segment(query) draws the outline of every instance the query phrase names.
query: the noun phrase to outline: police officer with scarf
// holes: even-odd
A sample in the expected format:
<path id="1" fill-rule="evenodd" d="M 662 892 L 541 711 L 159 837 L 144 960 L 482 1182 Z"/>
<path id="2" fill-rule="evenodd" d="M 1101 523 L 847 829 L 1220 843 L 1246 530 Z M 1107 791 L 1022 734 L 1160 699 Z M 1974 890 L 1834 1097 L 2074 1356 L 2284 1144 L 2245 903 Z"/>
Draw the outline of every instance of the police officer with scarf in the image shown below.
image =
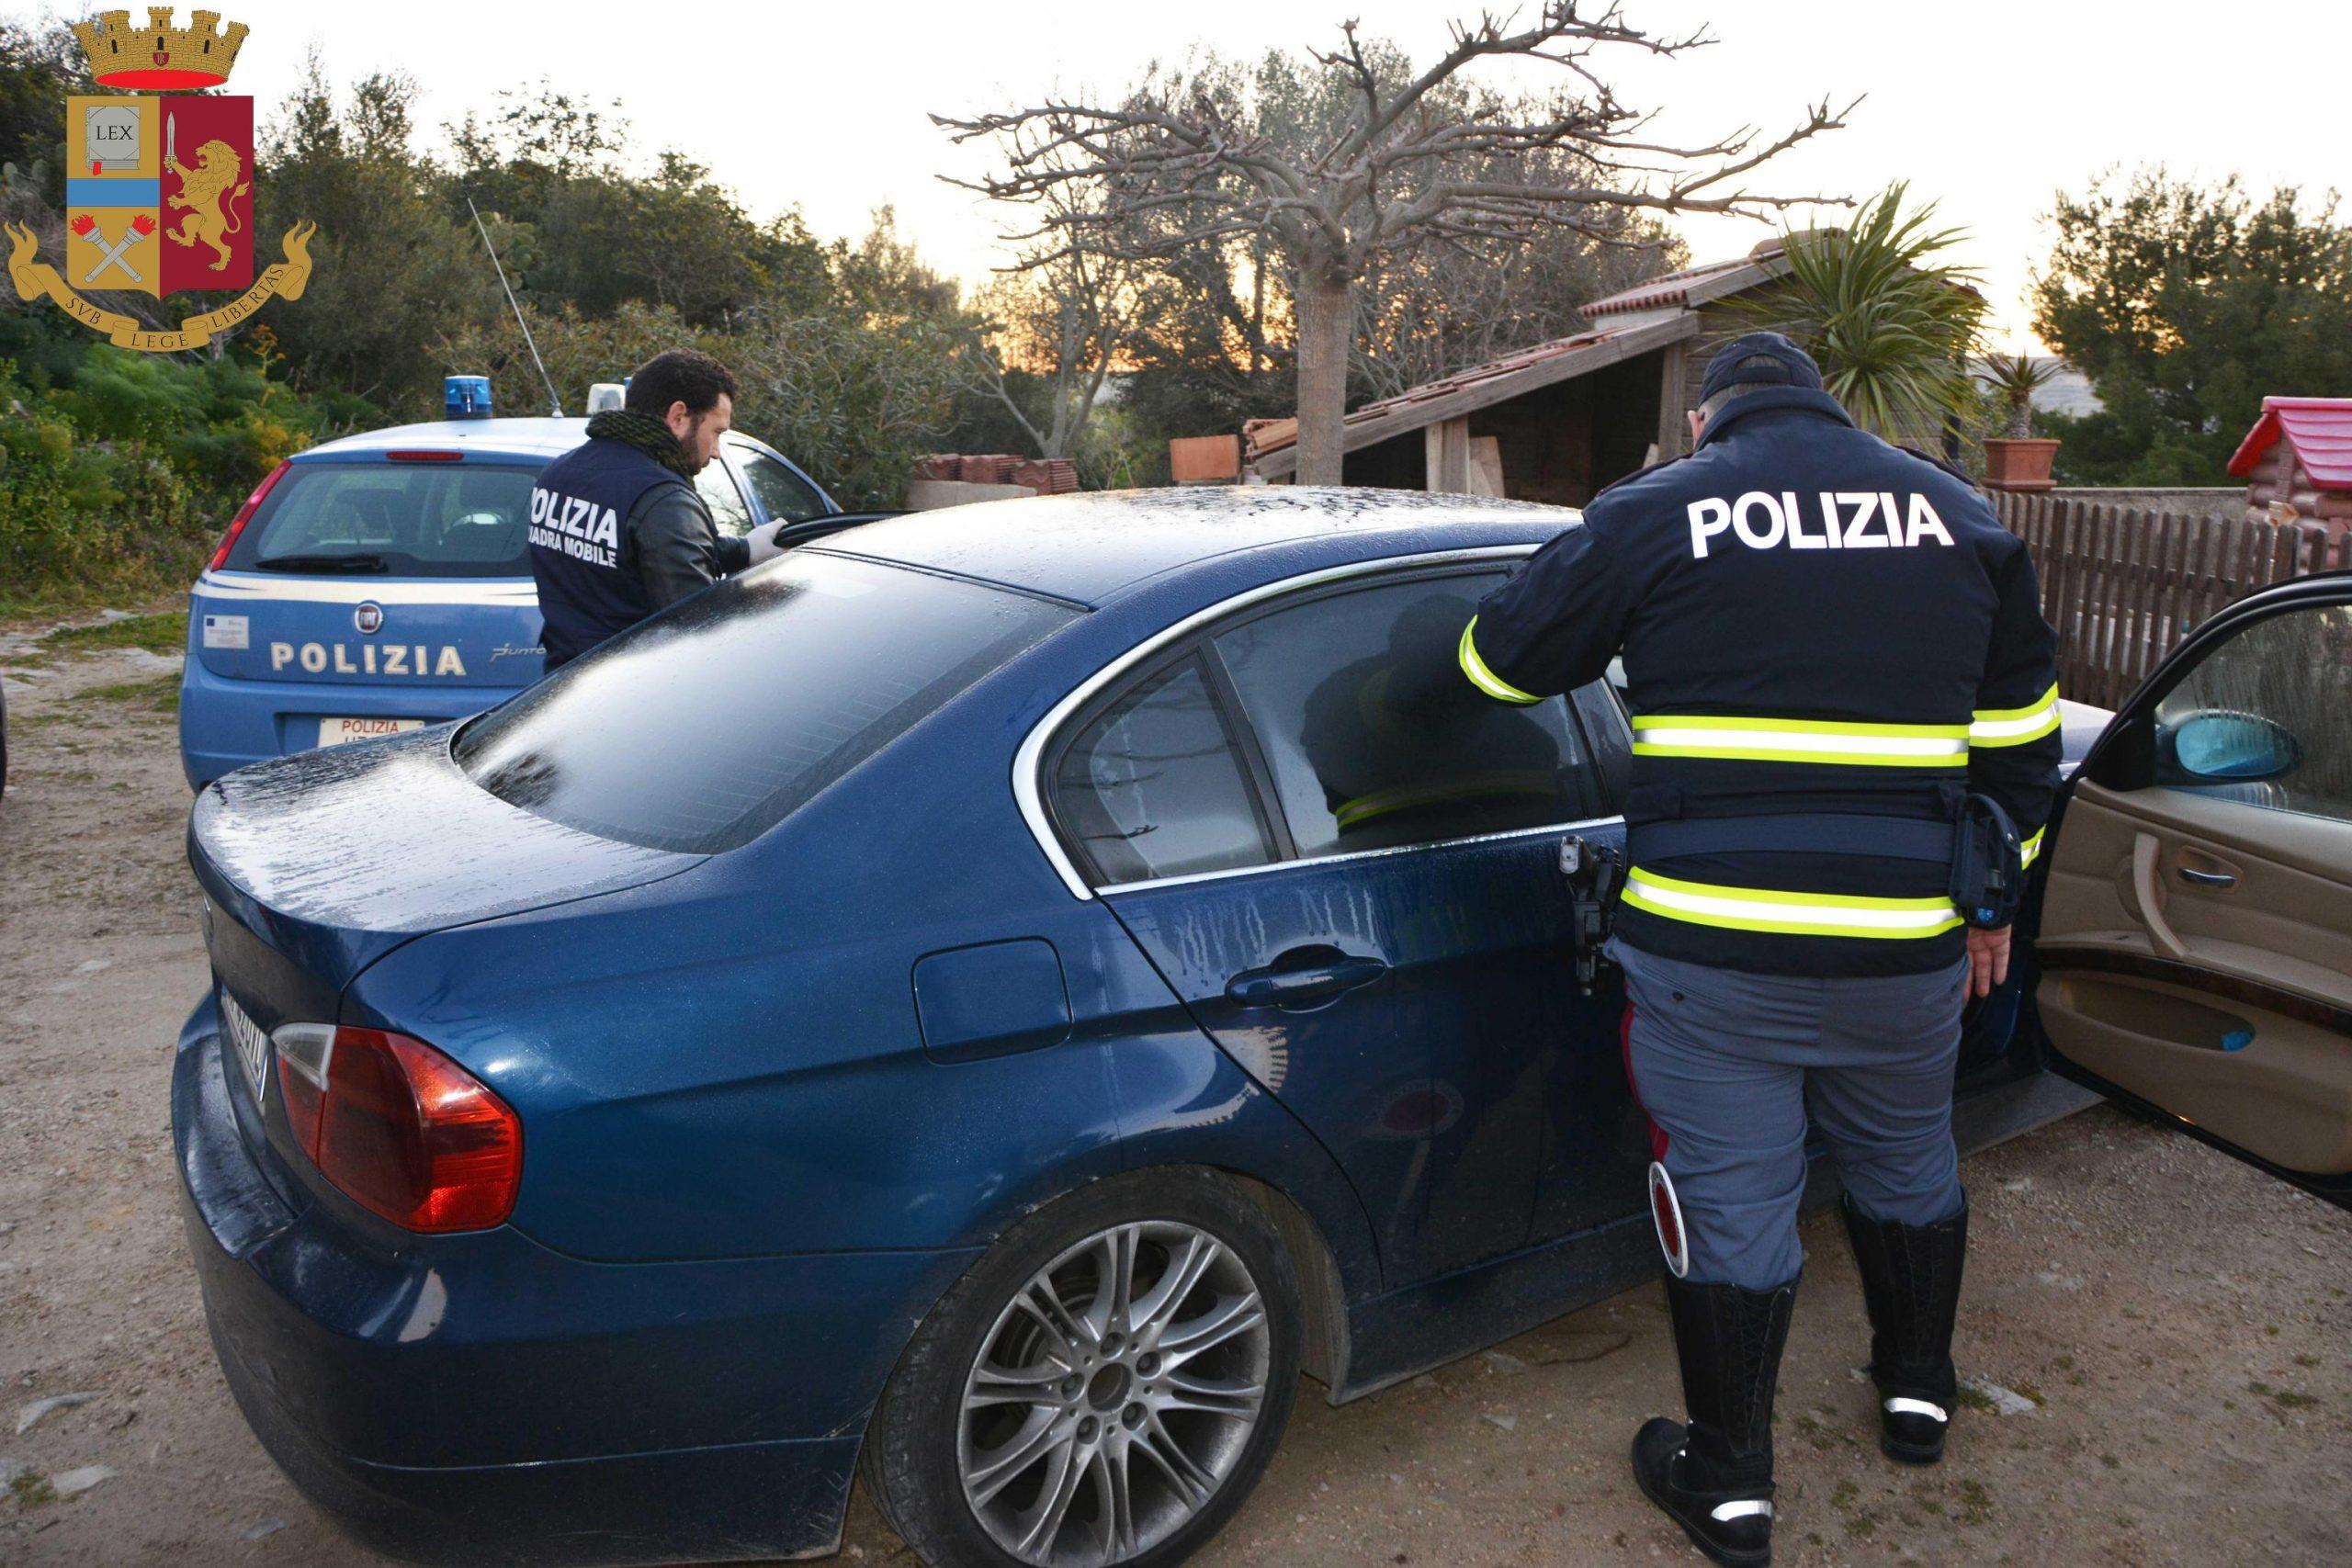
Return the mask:
<path id="1" fill-rule="evenodd" d="M 545 669 L 550 673 L 582 653 L 723 576 L 780 554 L 773 539 L 780 523 L 767 524 L 741 538 L 720 537 L 694 482 L 729 428 L 737 381 L 724 366 L 707 355 L 682 348 L 657 355 L 631 374 L 622 410 L 600 412 L 588 421 L 586 442 L 543 469 L 533 494 L 527 540 L 544 623 Z"/>
<path id="2" fill-rule="evenodd" d="M 1808 1110 L 1834 1155 L 1870 1322 L 1883 1452 L 1905 1464 L 1939 1461 L 1958 1393 L 1951 1349 L 1968 1219 L 1950 1123 L 1963 1001 L 2003 982 L 2021 871 L 2039 848 L 2061 757 L 2053 643 L 2027 551 L 1962 475 L 1856 428 L 1803 349 L 1776 333 L 1735 339 L 1709 361 L 1689 456 L 1620 481 L 1480 605 L 1459 643 L 1464 672 L 1491 699 L 1525 704 L 1593 682 L 1622 654 L 1635 739 L 1623 888 L 1610 952 L 1625 972 L 1627 1071 L 1651 1125 L 1651 1187 L 1688 1420 L 1651 1419 L 1632 1445 L 1639 1485 L 1714 1562 L 1754 1568 L 1769 1562 L 1773 1506 L 1770 1408 L 1803 1258 L 1795 1224 L 1805 1180 Z"/>

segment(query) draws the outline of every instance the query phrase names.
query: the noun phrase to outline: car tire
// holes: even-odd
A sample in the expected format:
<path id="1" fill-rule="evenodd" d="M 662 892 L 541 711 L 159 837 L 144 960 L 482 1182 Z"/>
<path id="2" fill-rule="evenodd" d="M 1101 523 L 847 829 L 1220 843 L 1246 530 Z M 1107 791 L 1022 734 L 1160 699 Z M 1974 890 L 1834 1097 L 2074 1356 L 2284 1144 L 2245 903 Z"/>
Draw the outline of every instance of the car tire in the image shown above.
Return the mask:
<path id="1" fill-rule="evenodd" d="M 1297 1393 L 1304 1310 L 1296 1269 L 1266 1214 L 1231 1181 L 1206 1169 L 1173 1168 L 1131 1173 L 1089 1185 L 1030 1214 L 1001 1235 L 920 1325 L 879 1402 L 863 1449 L 863 1473 L 876 1507 L 923 1562 L 933 1567 L 1165 1568 L 1183 1561 L 1218 1532 L 1247 1499 L 1277 1447 Z M 1060 1524 L 1023 1541 L 1058 1495 Z M 1111 1287 L 1123 1249 L 1130 1289 Z M 1123 1532 L 1114 1497 L 1123 1489 L 1128 1506 Z M 1058 1301 L 1064 1327 L 1046 1326 Z"/>

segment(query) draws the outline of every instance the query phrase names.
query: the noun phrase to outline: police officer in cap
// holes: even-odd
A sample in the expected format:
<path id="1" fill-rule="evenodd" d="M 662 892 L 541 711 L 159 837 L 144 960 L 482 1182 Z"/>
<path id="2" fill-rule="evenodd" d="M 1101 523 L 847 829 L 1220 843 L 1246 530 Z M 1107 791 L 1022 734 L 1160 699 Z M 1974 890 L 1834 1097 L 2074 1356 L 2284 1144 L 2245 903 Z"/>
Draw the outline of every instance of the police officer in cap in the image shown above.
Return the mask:
<path id="1" fill-rule="evenodd" d="M 2027 551 L 1961 474 L 1858 429 L 1802 348 L 1775 333 L 1735 339 L 1709 362 L 1690 455 L 1620 481 L 1480 605 L 1459 644 L 1464 672 L 1491 699 L 1525 704 L 1593 682 L 1622 654 L 1635 736 L 1625 880 L 1610 951 L 1626 976 L 1628 1073 L 1651 1124 L 1651 1187 L 1688 1420 L 1652 1419 L 1634 1438 L 1632 1461 L 1644 1492 L 1719 1563 L 1768 1563 L 1773 1507 L 1770 1408 L 1803 1258 L 1795 1225 L 1805 1180 L 1808 1109 L 1834 1155 L 1870 1320 L 1883 1452 L 1905 1464 L 1939 1461 L 1958 1393 L 1951 1348 L 1968 1218 L 1950 1122 L 1963 1002 L 2004 981 L 2020 873 L 2039 848 L 2062 754 L 2053 649 Z"/>
<path id="2" fill-rule="evenodd" d="M 728 369 L 711 355 L 683 348 L 657 355 L 631 374 L 623 408 L 598 412 L 588 421 L 586 442 L 543 469 L 533 493 L 528 543 L 544 626 L 545 668 L 548 672 L 716 580 L 781 553 L 773 541 L 780 523 L 767 524 L 739 539 L 720 536 L 694 482 L 729 428 L 737 383 Z"/>

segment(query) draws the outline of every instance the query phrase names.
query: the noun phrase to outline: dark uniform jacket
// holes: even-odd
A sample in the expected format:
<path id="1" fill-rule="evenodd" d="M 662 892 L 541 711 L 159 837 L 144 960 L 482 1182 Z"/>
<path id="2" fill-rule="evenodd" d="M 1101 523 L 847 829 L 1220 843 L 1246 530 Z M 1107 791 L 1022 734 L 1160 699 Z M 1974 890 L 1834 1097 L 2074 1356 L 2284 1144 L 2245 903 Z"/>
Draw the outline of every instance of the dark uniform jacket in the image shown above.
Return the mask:
<path id="1" fill-rule="evenodd" d="M 715 580 L 749 565 L 747 542 L 717 535 L 707 508 L 691 483 L 632 446 L 594 438 L 547 466 L 534 490 L 527 538 L 544 626 L 545 668 L 549 671 Z"/>
<path id="2" fill-rule="evenodd" d="M 1996 799 L 2037 854 L 2061 756 L 2052 629 L 2042 619 L 2029 553 L 1962 476 L 1860 431 L 1826 393 L 1781 387 L 1734 399 L 1709 423 L 1694 453 L 1611 486 L 1585 509 L 1583 525 L 1549 544 L 1482 604 L 1461 641 L 1462 664 L 1475 684 L 1497 700 L 1529 702 L 1597 680 L 1622 652 L 1636 742 L 1627 813 L 1629 874 L 1616 920 L 1621 939 L 1648 953 L 1745 971 L 1823 977 L 1923 972 L 1956 962 L 1963 941 L 1942 867 L 1839 851 L 1838 844 L 1665 857 L 1645 854 L 1645 825 L 1783 813 L 1951 819 L 1972 790 Z"/>

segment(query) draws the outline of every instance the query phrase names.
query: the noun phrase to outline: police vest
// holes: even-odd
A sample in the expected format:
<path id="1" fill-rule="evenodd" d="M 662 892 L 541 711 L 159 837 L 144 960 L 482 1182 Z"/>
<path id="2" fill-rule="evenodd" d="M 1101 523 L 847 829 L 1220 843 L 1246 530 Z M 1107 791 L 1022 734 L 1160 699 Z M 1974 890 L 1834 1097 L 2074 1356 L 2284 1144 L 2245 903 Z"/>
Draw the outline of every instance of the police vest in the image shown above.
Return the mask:
<path id="1" fill-rule="evenodd" d="M 1633 728 L 1627 878 L 1616 930 L 1623 941 L 1657 955 L 1755 972 L 1832 976 L 1920 972 L 1958 959 L 1962 914 L 1948 896 L 1952 866 L 1887 851 L 1883 840 L 1955 821 L 1967 794 L 1985 794 L 2004 809 L 2034 854 L 2052 799 L 2061 747 L 2053 646 L 2025 547 L 1961 475 L 1862 432 L 1822 392 L 1777 388 L 1736 398 L 1711 421 L 1694 454 L 1613 485 L 1585 508 L 1584 519 L 1482 604 L 1460 641 L 1461 665 L 1477 689 L 1504 703 L 1530 701 L 1592 681 L 1622 654 Z M 1885 832 L 1804 835 L 1799 826 L 1862 818 Z"/>
<path id="2" fill-rule="evenodd" d="M 532 494 L 527 538 L 544 628 L 546 668 L 550 671 L 605 640 L 650 616 L 656 608 L 637 571 L 634 551 L 625 549 L 628 521 L 642 499 L 658 486 L 688 482 L 642 452 L 619 442 L 594 438 L 549 464 L 539 475 Z"/>

